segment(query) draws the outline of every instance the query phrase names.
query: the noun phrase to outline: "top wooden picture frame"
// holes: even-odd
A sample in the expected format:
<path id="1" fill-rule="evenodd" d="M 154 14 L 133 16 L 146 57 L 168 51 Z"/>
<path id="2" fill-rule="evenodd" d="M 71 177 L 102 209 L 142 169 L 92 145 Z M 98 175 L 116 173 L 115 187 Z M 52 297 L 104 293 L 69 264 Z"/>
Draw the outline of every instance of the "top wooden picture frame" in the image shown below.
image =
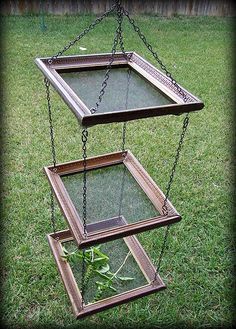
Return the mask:
<path id="1" fill-rule="evenodd" d="M 126 52 L 126 57 L 120 52 L 114 54 L 114 60 L 112 64 L 112 69 L 121 68 L 129 68 L 145 81 L 151 88 L 169 100 L 168 104 L 149 106 L 143 106 L 134 108 L 122 109 L 112 109 L 101 112 L 91 113 L 90 108 L 86 104 L 86 100 L 82 100 L 79 94 L 75 92 L 62 76 L 61 73 L 67 73 L 90 70 L 97 70 L 106 69 L 110 62 L 111 54 L 109 53 L 58 57 L 49 65 L 50 58 L 36 58 L 35 62 L 44 75 L 76 116 L 82 126 L 88 127 L 98 124 L 102 124 L 114 122 L 121 122 L 138 119 L 172 114 L 177 115 L 182 113 L 200 110 L 204 107 L 203 102 L 179 85 L 187 97 L 185 102 L 179 92 L 168 77 L 136 53 L 134 52 Z M 117 94 L 116 97 L 118 98 L 123 96 Z M 96 94 L 99 96 L 99 89 Z"/>

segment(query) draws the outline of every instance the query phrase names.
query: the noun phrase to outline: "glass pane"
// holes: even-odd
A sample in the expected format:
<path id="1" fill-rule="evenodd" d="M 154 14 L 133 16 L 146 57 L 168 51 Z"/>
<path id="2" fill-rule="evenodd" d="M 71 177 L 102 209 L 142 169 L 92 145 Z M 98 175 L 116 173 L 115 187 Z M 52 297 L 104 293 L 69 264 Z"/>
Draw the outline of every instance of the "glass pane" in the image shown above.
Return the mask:
<path id="1" fill-rule="evenodd" d="M 96 262 L 91 263 L 93 251 L 93 261 L 98 258 L 96 250 L 91 247 L 86 249 L 86 254 L 90 262 L 86 264 L 85 277 L 84 275 L 85 280 L 84 299 L 86 304 L 125 292 L 148 284 L 148 282 L 144 276 L 139 266 L 130 252 L 128 247 L 123 239 L 113 240 L 95 247 L 106 256 L 110 258 L 95 266 Z M 70 265 L 79 289 L 81 290 L 82 276 L 82 251 L 78 250 L 74 241 L 73 241 L 63 243 L 63 247 L 70 253 L 75 251 L 75 254 L 67 259 Z M 96 282 L 104 284 L 108 282 L 108 278 L 110 279 L 109 284 L 113 288 L 102 288 L 102 292 L 99 293 L 99 286 Z M 100 271 L 99 273 L 103 272 L 101 276 L 96 270 Z M 98 255 L 101 259 L 104 256 Z"/>
<path id="2" fill-rule="evenodd" d="M 157 106 L 174 103 L 175 102 L 162 93 L 160 90 L 155 87 L 133 70 L 131 70 L 130 78 L 128 78 L 128 68 L 113 68 L 109 74 L 109 78 L 107 82 L 107 86 L 100 106 L 99 107 L 98 113 L 116 111 L 146 107 Z M 106 71 L 105 69 L 92 70 L 63 73 L 60 73 L 61 76 L 73 90 L 87 106 L 89 108 L 95 107 Z"/>
<path id="3" fill-rule="evenodd" d="M 111 166 L 93 170 L 87 171 L 87 223 L 94 223 L 99 221 L 106 220 L 122 215 L 128 223 L 138 222 L 137 221 L 154 217 L 160 214 L 159 213 L 141 188 L 125 166 L 122 164 Z M 80 217 L 82 217 L 83 207 L 83 173 L 70 174 L 72 175 L 60 176 L 68 193 Z M 113 226 L 122 225 L 115 221 Z M 112 226 L 111 222 L 109 225 Z"/>

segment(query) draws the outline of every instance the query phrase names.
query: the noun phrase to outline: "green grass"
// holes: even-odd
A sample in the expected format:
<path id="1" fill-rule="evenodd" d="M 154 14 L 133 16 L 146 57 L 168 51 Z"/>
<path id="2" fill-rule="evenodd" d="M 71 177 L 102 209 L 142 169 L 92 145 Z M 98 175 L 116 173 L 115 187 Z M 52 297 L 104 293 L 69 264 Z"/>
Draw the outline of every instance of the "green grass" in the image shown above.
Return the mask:
<path id="1" fill-rule="evenodd" d="M 48 122 L 43 77 L 34 64 L 34 57 L 53 55 L 72 39 L 93 20 L 94 16 L 74 17 L 51 17 L 45 18 L 48 29 L 44 33 L 40 31 L 39 17 L 7 17 L 3 18 L 5 46 L 3 58 L 4 110 L 2 127 L 4 136 L 3 155 L 3 175 L 4 179 L 2 229 L 3 286 L 4 292 L 2 303 L 3 322 L 11 328 L 18 327 L 50 326 L 68 328 L 84 328 L 150 327 L 190 327 L 203 328 L 230 325 L 233 320 L 232 264 L 233 242 L 231 222 L 232 216 L 232 135 L 233 82 L 232 75 L 233 54 L 232 49 L 233 31 L 232 20 L 225 18 L 212 18 L 208 17 L 163 19 L 156 17 L 141 16 L 136 18 L 143 32 L 174 76 L 181 84 L 204 101 L 206 107 L 198 113 L 193 113 L 171 193 L 171 201 L 183 217 L 182 221 L 172 227 L 169 242 L 161 268 L 161 274 L 169 289 L 164 291 L 90 317 L 82 321 L 75 321 L 72 311 L 46 240 L 46 234 L 52 231 L 50 222 L 49 187 L 41 168 L 51 163 Z M 172 116 L 128 122 L 127 146 L 140 161 L 160 187 L 165 190 L 181 130 L 183 116 L 177 117 Z M 81 158 L 81 130 L 74 117 L 56 93 L 52 92 L 58 162 Z M 95 155 L 118 150 L 121 145 L 121 124 L 95 126 L 90 131 L 88 155 Z M 80 54 L 79 46 L 87 47 L 87 53 L 105 52 L 110 51 L 115 23 L 111 17 L 67 53 Z M 141 234 L 140 239 L 151 258 L 157 262 L 160 250 L 160 244 L 164 231 L 160 229 Z M 129 27 L 125 24 L 125 45 L 127 50 L 134 50 L 155 64 L 154 60 Z M 66 224 L 57 208 L 57 229 L 66 228 Z"/>

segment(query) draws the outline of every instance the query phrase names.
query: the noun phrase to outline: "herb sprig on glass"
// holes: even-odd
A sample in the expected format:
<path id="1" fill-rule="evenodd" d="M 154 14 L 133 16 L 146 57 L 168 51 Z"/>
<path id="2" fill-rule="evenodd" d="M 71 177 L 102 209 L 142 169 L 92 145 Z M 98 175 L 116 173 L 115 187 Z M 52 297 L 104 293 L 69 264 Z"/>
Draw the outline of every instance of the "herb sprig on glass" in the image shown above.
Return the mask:
<path id="1" fill-rule="evenodd" d="M 97 289 L 94 298 L 94 302 L 106 296 L 107 293 L 110 292 L 117 293 L 116 284 L 120 282 L 124 283 L 135 279 L 133 277 L 121 276 L 119 274 L 126 262 L 131 253 L 130 251 L 128 252 L 119 268 L 114 272 L 111 271 L 109 262 L 109 258 L 106 254 L 101 251 L 101 245 L 97 245 L 85 250 L 84 254 L 84 258 L 86 265 L 86 272 L 84 278 L 84 285 L 85 291 L 88 286 L 90 279 L 95 277 L 97 279 L 96 284 Z M 63 246 L 63 253 L 62 258 L 70 263 L 77 264 L 79 260 L 83 260 L 83 250 L 77 250 L 70 252 Z"/>

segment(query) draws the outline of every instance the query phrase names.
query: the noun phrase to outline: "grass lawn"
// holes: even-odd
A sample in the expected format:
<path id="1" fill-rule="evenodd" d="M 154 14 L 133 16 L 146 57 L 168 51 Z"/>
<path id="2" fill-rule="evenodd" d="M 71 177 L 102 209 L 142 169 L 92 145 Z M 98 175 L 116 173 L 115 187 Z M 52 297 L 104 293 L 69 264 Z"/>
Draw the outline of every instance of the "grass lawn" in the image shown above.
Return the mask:
<path id="1" fill-rule="evenodd" d="M 170 19 L 142 16 L 136 18 L 138 24 L 177 81 L 205 102 L 205 108 L 201 111 L 190 115 L 190 123 L 170 197 L 171 201 L 183 218 L 181 222 L 171 227 L 168 245 L 160 272 L 168 288 L 164 291 L 79 321 L 74 319 L 69 301 L 58 273 L 46 239 L 46 234 L 52 231 L 50 220 L 49 186 L 41 168 L 51 163 L 49 132 L 45 93 L 42 75 L 33 63 L 35 57 L 52 55 L 60 50 L 93 20 L 95 16 L 59 17 L 45 17 L 47 32 L 41 32 L 39 17 L 4 17 L 4 54 L 3 59 L 4 108 L 2 129 L 4 134 L 3 157 L 3 199 L 2 230 L 3 285 L 2 314 L 4 323 L 10 327 L 39 327 L 88 328 L 114 328 L 173 327 L 177 325 L 182 328 L 203 328 L 230 325 L 233 317 L 232 258 L 233 249 L 232 224 L 232 131 L 233 85 L 232 74 L 233 54 L 232 49 L 233 27 L 231 19 L 202 17 L 194 18 L 175 17 Z M 177 117 L 167 116 L 130 122 L 127 126 L 127 146 L 139 160 L 159 186 L 165 191 L 182 125 L 183 116 Z M 72 114 L 56 92 L 52 93 L 58 163 L 81 158 L 81 130 Z M 109 18 L 67 52 L 71 54 L 105 52 L 110 51 L 115 24 L 113 18 Z M 90 129 L 88 152 L 90 156 L 119 150 L 121 146 L 121 124 L 95 126 Z M 160 229 L 140 234 L 139 238 L 152 260 L 157 263 L 164 230 Z M 126 22 L 124 29 L 126 49 L 136 51 L 154 64 L 154 60 Z M 65 221 L 57 208 L 57 229 L 67 228 Z M 79 46 L 86 47 L 87 51 L 80 51 Z"/>

